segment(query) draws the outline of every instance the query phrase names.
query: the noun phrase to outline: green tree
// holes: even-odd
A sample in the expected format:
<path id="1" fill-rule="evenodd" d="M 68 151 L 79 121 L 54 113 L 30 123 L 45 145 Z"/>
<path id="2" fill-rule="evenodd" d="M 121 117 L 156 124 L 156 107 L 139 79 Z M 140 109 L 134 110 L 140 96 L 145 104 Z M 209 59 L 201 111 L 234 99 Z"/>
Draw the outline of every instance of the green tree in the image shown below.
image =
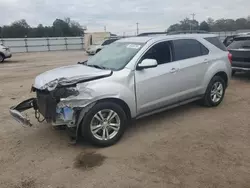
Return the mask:
<path id="1" fill-rule="evenodd" d="M 210 31 L 210 28 L 207 22 L 205 21 L 203 21 L 200 25 L 200 30 L 209 31 Z"/>
<path id="2" fill-rule="evenodd" d="M 188 30 L 198 30 L 199 28 L 199 22 L 195 20 L 191 20 L 187 18 L 184 18 L 186 19 L 180 21 L 180 23 L 174 24 L 170 26 L 167 30 L 169 32 L 173 31 Z"/>
<path id="3" fill-rule="evenodd" d="M 181 30 L 180 28 L 180 24 L 173 24 L 175 25 L 171 25 L 167 30 L 167 32 L 171 32 Z"/>

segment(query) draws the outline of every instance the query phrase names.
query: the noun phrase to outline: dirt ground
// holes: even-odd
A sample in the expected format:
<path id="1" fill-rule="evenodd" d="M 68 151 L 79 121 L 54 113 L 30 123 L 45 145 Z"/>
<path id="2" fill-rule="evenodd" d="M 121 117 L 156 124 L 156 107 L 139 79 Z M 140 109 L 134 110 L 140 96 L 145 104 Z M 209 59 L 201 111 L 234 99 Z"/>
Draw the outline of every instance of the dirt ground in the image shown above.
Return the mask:
<path id="1" fill-rule="evenodd" d="M 75 146 L 69 145 L 69 138 L 65 130 L 56 130 L 46 123 L 39 124 L 33 119 L 34 126 L 30 128 L 25 128 L 11 118 L 8 111 L 9 107 L 33 95 L 29 92 L 35 76 L 54 67 L 76 63 L 87 58 L 83 51 L 72 51 L 68 52 L 62 52 L 15 54 L 13 58 L 0 65 L 0 160 L 0 188 L 78 188 L 118 187 L 125 188 L 168 187 L 212 188 L 219 187 L 232 188 L 250 187 L 250 96 L 250 75 L 240 74 L 234 77 L 226 93 L 224 102 L 218 108 L 207 108 L 192 104 L 187 105 L 137 121 L 134 125 L 129 128 L 119 143 L 109 148 L 96 148 L 85 143 L 81 143 Z M 32 112 L 28 112 L 31 117 Z"/>

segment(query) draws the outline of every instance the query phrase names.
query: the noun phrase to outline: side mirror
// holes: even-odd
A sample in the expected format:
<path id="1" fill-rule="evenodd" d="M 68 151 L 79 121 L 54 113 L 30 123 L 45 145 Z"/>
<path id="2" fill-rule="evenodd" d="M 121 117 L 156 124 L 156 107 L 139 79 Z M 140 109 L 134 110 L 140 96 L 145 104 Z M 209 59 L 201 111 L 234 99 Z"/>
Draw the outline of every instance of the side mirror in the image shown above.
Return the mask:
<path id="1" fill-rule="evenodd" d="M 154 59 L 144 59 L 141 63 L 137 65 L 137 69 L 141 70 L 142 69 L 150 68 L 157 67 L 158 64 L 156 60 Z"/>

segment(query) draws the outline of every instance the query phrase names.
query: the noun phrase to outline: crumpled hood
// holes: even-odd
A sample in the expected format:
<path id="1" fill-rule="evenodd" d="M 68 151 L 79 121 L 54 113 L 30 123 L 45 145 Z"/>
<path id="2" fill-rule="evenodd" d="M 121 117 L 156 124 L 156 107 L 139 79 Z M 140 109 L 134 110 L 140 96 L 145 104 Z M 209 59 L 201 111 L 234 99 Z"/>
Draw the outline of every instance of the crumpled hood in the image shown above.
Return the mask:
<path id="1" fill-rule="evenodd" d="M 109 76 L 113 72 L 110 70 L 104 70 L 91 67 L 81 64 L 76 64 L 78 65 L 63 66 L 65 67 L 56 68 L 43 73 L 39 75 L 35 78 L 35 82 L 33 86 L 34 88 L 43 90 L 46 89 L 51 90 L 55 89 L 58 85 L 63 86 L 75 84 L 82 81 L 92 79 Z M 53 86 L 49 86 L 52 84 L 48 84 L 52 82 L 53 82 Z"/>

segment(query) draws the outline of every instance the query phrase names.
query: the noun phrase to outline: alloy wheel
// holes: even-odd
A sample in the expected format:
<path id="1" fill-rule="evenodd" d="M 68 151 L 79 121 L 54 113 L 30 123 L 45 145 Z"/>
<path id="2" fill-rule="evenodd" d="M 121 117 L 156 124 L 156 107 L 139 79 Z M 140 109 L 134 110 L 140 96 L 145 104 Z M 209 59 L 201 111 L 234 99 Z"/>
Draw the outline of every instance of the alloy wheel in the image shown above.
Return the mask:
<path id="1" fill-rule="evenodd" d="M 209 96 L 211 96 L 211 100 L 215 103 L 219 102 L 221 99 L 223 95 L 223 90 L 224 92 L 223 88 L 223 84 L 220 82 L 215 82 L 212 87 L 211 91 L 211 95 Z"/>
<path id="2" fill-rule="evenodd" d="M 120 118 L 116 112 L 110 109 L 105 109 L 97 112 L 93 117 L 91 121 L 90 126 L 91 132 L 95 138 L 102 141 L 105 140 L 109 140 L 115 137 L 118 133 L 121 125 L 121 121 Z"/>

